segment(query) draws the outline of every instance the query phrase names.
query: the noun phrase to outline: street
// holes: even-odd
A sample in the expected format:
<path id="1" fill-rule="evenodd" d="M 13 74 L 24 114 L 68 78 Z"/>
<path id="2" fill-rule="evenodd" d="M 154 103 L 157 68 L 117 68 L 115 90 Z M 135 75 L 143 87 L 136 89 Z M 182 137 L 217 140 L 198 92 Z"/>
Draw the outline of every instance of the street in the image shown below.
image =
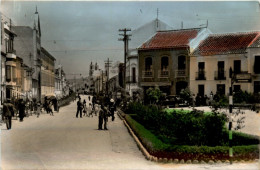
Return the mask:
<path id="1" fill-rule="evenodd" d="M 216 164 L 212 165 L 204 164 L 199 165 L 177 164 L 168 163 L 166 164 L 147 161 L 138 148 L 135 142 L 118 116 L 113 123 L 109 117 L 108 127 L 108 131 L 101 131 L 97 130 L 98 124 L 98 120 L 97 116 L 91 117 L 75 118 L 76 108 L 76 102 L 72 102 L 71 104 L 60 109 L 59 113 L 55 112 L 53 117 L 43 112 L 38 119 L 35 115 L 24 119 L 24 123 L 17 120 L 13 120 L 13 125 L 11 130 L 6 130 L 6 126 L 2 123 L 1 130 L 1 169 L 76 169 L 248 169 L 259 169 L 259 165 L 257 162 L 245 163 L 237 163 L 232 165 L 226 164 Z M 86 102 L 88 96 L 84 95 L 81 100 L 86 99 Z"/>

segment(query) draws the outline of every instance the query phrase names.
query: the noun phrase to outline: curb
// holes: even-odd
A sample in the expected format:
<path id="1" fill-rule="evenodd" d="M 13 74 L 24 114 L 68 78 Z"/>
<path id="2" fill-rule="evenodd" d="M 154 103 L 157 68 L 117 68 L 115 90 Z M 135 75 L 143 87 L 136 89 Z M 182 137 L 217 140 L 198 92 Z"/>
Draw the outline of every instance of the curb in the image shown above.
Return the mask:
<path id="1" fill-rule="evenodd" d="M 120 115 L 121 110 L 117 112 L 117 114 L 123 122 L 124 124 L 127 128 L 129 132 L 133 137 L 135 141 L 136 142 L 138 147 L 141 151 L 147 160 L 154 161 L 152 162 L 166 163 L 183 164 L 207 164 L 211 165 L 214 164 L 218 164 L 222 163 L 225 164 L 230 163 L 229 160 L 223 161 L 223 162 L 220 160 L 213 161 L 213 160 L 206 161 L 200 160 L 202 161 L 194 160 L 187 160 L 186 163 L 183 159 L 181 160 L 170 158 L 161 158 L 151 155 L 150 154 L 146 149 L 138 138 L 134 133 L 133 131 L 124 118 L 121 114 Z M 257 159 L 248 161 L 242 160 L 233 160 L 233 163 L 243 163 L 252 161 L 257 162 L 259 162 L 259 159 Z"/>

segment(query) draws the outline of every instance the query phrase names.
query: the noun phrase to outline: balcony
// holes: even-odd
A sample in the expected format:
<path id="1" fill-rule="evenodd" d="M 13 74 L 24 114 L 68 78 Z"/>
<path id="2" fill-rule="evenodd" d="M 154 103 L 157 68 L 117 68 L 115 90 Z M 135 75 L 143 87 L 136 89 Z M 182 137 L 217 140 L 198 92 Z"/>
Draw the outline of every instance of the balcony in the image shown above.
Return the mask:
<path id="1" fill-rule="evenodd" d="M 142 78 L 153 78 L 154 76 L 153 71 L 151 70 L 147 71 L 142 71 Z"/>
<path id="2" fill-rule="evenodd" d="M 9 51 L 7 54 L 7 58 L 14 59 L 16 59 L 16 51 L 14 49 L 13 51 Z"/>
<path id="3" fill-rule="evenodd" d="M 170 73 L 169 70 L 159 70 L 158 73 L 158 78 L 169 78 Z"/>
<path id="4" fill-rule="evenodd" d="M 215 80 L 226 80 L 226 71 L 215 71 Z"/>
<path id="5" fill-rule="evenodd" d="M 205 71 L 198 71 L 200 72 L 196 72 L 196 80 L 206 80 L 205 73 Z"/>
<path id="6" fill-rule="evenodd" d="M 186 70 L 175 70 L 175 78 L 186 77 L 187 75 L 186 74 Z"/>
<path id="7" fill-rule="evenodd" d="M 148 70 L 150 71 L 142 71 L 142 74 L 141 81 L 146 82 L 153 82 L 154 80 L 154 74 L 153 70 Z"/>

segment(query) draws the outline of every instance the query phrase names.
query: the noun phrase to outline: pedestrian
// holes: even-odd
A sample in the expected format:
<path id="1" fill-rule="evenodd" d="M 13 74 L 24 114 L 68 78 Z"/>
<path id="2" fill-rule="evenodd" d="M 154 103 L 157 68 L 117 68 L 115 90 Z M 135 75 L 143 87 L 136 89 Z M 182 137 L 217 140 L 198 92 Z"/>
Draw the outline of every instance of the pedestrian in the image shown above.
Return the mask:
<path id="1" fill-rule="evenodd" d="M 10 99 L 8 99 L 7 102 L 6 101 L 3 105 L 3 117 L 6 123 L 7 130 L 11 129 L 12 123 L 12 116 L 14 116 L 14 105 L 12 104 L 11 103 Z"/>
<path id="2" fill-rule="evenodd" d="M 194 93 L 192 96 L 192 104 L 194 108 L 195 106 L 195 104 L 196 98 Z"/>
<path id="3" fill-rule="evenodd" d="M 20 99 L 18 107 L 19 114 L 20 122 L 22 122 L 24 117 L 25 117 L 25 104 L 23 100 L 24 99 Z"/>
<path id="4" fill-rule="evenodd" d="M 101 105 L 103 106 L 99 105 L 98 118 L 98 130 L 102 130 L 103 122 L 104 112 L 103 108 L 104 110 L 103 105 Z"/>
<path id="5" fill-rule="evenodd" d="M 107 127 L 108 117 L 111 115 L 107 107 L 104 107 L 103 110 L 104 111 L 103 114 L 104 128 L 104 130 L 108 130 Z"/>
<path id="6" fill-rule="evenodd" d="M 80 117 L 82 118 L 82 113 L 83 105 L 81 101 L 81 99 L 80 97 L 77 103 L 77 107 L 76 118 L 78 118 L 78 114 L 80 113 Z"/>
<path id="7" fill-rule="evenodd" d="M 54 116 L 52 109 L 52 101 L 49 101 L 48 105 L 48 109 L 50 113 L 51 116 Z"/>
<path id="8" fill-rule="evenodd" d="M 88 97 L 89 103 L 91 99 L 91 98 L 89 95 Z"/>
<path id="9" fill-rule="evenodd" d="M 111 98 L 109 105 L 109 110 L 110 112 L 112 117 L 112 121 L 114 121 L 115 118 L 114 113 L 116 109 L 115 103 L 113 98 L 112 100 Z"/>
<path id="10" fill-rule="evenodd" d="M 84 112 L 83 116 L 87 116 L 87 111 L 86 104 L 86 100 L 84 98 L 83 105 L 83 114 Z"/>
<path id="11" fill-rule="evenodd" d="M 39 100 L 36 105 L 36 110 L 37 118 L 39 118 L 41 110 L 41 104 Z"/>
<path id="12" fill-rule="evenodd" d="M 211 91 L 209 99 L 209 105 L 212 106 L 213 99 L 213 95 L 214 96 L 212 91 Z"/>
<path id="13" fill-rule="evenodd" d="M 91 108 L 93 108 L 91 103 L 90 102 L 87 108 L 87 110 L 88 116 L 92 115 L 93 117 L 93 112 L 96 112 Z"/>

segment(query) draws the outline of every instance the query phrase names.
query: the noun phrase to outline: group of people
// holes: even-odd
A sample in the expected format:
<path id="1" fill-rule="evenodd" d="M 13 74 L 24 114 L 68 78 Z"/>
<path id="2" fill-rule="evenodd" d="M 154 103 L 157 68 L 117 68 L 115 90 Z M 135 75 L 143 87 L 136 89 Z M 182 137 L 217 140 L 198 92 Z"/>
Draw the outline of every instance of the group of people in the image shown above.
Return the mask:
<path id="1" fill-rule="evenodd" d="M 42 108 L 44 108 L 46 112 L 53 116 L 52 106 L 56 107 L 55 106 L 53 103 L 53 100 L 49 100 L 45 98 L 43 105 L 42 105 L 40 101 L 33 100 L 31 101 L 26 101 L 22 99 L 20 99 L 16 101 L 11 101 L 11 99 L 7 99 L 3 104 L 2 120 L 5 122 L 8 130 L 11 129 L 12 125 L 12 117 L 17 116 L 19 117 L 20 122 L 23 122 L 24 118 L 25 117 L 33 114 L 33 113 L 38 116 L 37 117 L 38 119 L 42 111 Z M 57 111 L 59 110 L 57 109 L 56 109 Z"/>
<path id="2" fill-rule="evenodd" d="M 87 106 L 87 103 L 85 99 L 81 103 L 81 98 L 82 97 L 78 96 L 77 107 L 76 117 L 77 119 L 79 115 L 81 119 L 82 117 L 82 111 L 84 114 L 83 116 L 88 116 L 88 117 L 92 116 L 93 118 L 93 115 L 98 116 L 98 130 L 103 130 L 101 129 L 108 130 L 107 126 L 108 118 L 108 117 L 112 117 L 111 121 L 112 120 L 113 122 L 115 118 L 114 114 L 116 109 L 115 103 L 113 99 L 112 98 L 107 106 L 106 107 L 104 103 L 102 103 L 94 97 L 90 98 L 92 97 L 88 96 L 89 103 Z"/>

